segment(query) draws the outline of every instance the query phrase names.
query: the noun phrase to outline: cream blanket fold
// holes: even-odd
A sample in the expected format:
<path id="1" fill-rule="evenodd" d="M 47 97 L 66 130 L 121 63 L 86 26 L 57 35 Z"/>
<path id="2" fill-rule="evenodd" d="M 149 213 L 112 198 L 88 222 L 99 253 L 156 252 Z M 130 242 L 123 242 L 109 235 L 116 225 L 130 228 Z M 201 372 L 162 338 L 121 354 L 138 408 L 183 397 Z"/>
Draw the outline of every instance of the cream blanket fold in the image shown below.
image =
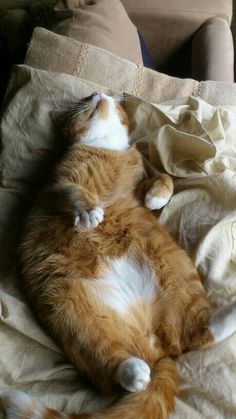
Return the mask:
<path id="1" fill-rule="evenodd" d="M 16 66 L 13 70 L 4 105 L 1 121 L 2 147 L 0 166 L 0 203 L 0 249 L 0 389 L 17 388 L 27 392 L 47 405 L 68 412 L 91 410 L 111 403 L 111 399 L 101 399 L 81 381 L 78 373 L 34 318 L 20 290 L 20 281 L 16 269 L 16 252 L 18 237 L 23 215 L 27 212 L 36 189 L 51 167 L 62 139 L 51 111 L 64 108 L 96 90 L 110 91 L 102 87 L 73 76 L 34 69 L 26 66 Z M 133 122 L 132 141 L 138 142 L 151 171 L 162 170 L 173 175 L 176 193 L 160 215 L 160 220 L 191 255 L 205 280 L 210 299 L 215 308 L 236 300 L 236 107 L 214 107 L 197 98 L 189 97 L 175 100 L 154 106 L 139 99 L 127 101 L 127 109 Z M 204 418 L 231 419 L 236 418 L 236 333 L 212 348 L 185 354 L 178 361 L 181 383 L 181 392 L 177 400 L 175 413 L 171 415 L 172 419 L 200 419 Z"/>

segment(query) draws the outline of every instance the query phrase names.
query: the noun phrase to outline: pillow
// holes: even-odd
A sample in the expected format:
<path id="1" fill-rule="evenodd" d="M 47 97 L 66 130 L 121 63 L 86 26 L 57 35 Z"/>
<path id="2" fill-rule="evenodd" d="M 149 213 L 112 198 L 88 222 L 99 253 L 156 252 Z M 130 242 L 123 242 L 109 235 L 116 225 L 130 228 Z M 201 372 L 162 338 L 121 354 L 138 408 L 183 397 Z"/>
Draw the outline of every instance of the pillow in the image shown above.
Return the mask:
<path id="1" fill-rule="evenodd" d="M 90 44 L 100 47 L 137 64 L 143 64 L 142 56 L 138 33 L 136 28 L 129 18 L 120 0 L 102 0 L 77 2 L 77 8 L 74 0 L 69 2 L 67 1 L 63 11 L 62 1 L 59 4 L 61 10 L 54 10 L 51 17 L 51 24 L 50 28 L 53 32 Z M 74 5 L 74 8 L 66 9 L 66 8 Z"/>
<path id="2" fill-rule="evenodd" d="M 103 49 L 74 40 L 54 33 L 42 28 L 36 28 L 33 33 L 32 37 L 25 60 L 25 64 L 44 70 L 60 72 L 74 75 L 117 91 L 126 92 L 153 102 L 158 101 L 172 99 L 178 96 L 185 96 L 198 94 L 200 83 L 191 79 L 179 79 L 162 74 L 131 62 L 121 58 Z"/>

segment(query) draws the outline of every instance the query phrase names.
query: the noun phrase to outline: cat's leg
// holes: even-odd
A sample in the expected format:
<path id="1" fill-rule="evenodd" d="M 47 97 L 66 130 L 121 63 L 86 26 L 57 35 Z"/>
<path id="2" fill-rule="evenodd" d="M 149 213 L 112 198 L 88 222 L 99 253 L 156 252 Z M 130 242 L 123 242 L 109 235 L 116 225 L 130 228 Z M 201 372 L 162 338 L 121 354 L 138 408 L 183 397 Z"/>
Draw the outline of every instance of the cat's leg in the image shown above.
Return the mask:
<path id="1" fill-rule="evenodd" d="M 78 293 L 72 292 L 74 303 L 67 304 L 61 312 L 55 307 L 56 322 L 62 316 L 61 323 L 64 327 L 59 326 L 57 336 L 69 358 L 78 370 L 85 374 L 101 393 L 107 395 L 115 393 L 119 386 L 131 393 L 123 400 L 110 409 L 107 415 L 102 413 L 92 416 L 103 418 L 107 417 L 117 419 L 126 418 L 160 418 L 167 419 L 169 411 L 173 410 L 175 396 L 178 392 L 178 377 L 175 362 L 169 358 L 160 356 L 159 352 L 151 347 L 143 332 L 130 324 L 125 317 L 115 316 L 110 312 L 106 312 L 104 308 L 100 311 L 93 302 L 88 300 L 84 294 L 79 296 L 78 301 L 75 297 Z"/>
<path id="2" fill-rule="evenodd" d="M 62 345 L 67 355 L 78 369 L 89 377 L 92 382 L 104 393 L 108 393 L 115 388 L 118 384 L 130 392 L 134 392 L 144 390 L 150 381 L 150 372 L 154 363 L 163 356 L 163 352 L 151 346 L 150 342 L 140 329 L 128 322 L 121 316 L 90 298 L 85 288 L 78 285 L 78 278 L 73 284 L 66 282 L 67 293 L 60 292 L 60 285 L 56 285 L 57 295 L 53 302 L 50 296 L 52 310 L 43 312 L 43 318 L 48 317 L 47 321 L 56 338 Z"/>
<path id="3" fill-rule="evenodd" d="M 104 216 L 104 211 L 99 204 L 99 199 L 96 193 L 91 192 L 82 186 L 67 182 L 59 183 L 45 190 L 41 195 L 41 199 L 46 203 L 46 207 L 50 211 L 56 214 L 68 214 L 72 216 L 74 224 L 78 226 L 80 225 L 87 228 L 97 227 L 103 220 Z"/>
<path id="4" fill-rule="evenodd" d="M 145 389 L 150 382 L 151 370 L 154 358 L 148 344 L 142 336 L 136 337 L 136 345 L 138 340 L 139 349 L 136 349 L 134 344 L 129 341 L 125 335 L 130 334 L 128 325 L 122 333 L 118 330 L 114 330 L 110 331 L 96 325 L 96 329 L 90 322 L 90 332 L 88 328 L 86 339 L 81 339 L 81 335 L 75 336 L 69 347 L 67 347 L 66 352 L 71 359 L 75 366 L 79 369 L 83 367 L 82 371 L 84 371 L 88 377 L 102 393 L 109 394 L 118 385 L 131 392 L 137 392 Z"/>
<path id="5" fill-rule="evenodd" d="M 125 389 L 131 392 L 135 392 L 144 390 L 147 386 L 149 384 L 150 380 L 151 371 L 149 366 L 146 362 L 139 358 L 133 357 L 129 357 L 118 365 L 115 378 L 118 383 Z"/>
<path id="6" fill-rule="evenodd" d="M 143 180 L 138 184 L 136 190 L 136 194 L 139 198 L 144 206 L 151 210 L 156 210 L 160 209 L 168 203 L 171 198 L 173 194 L 173 183 L 172 178 L 168 175 L 163 174 L 159 176 Z"/>
<path id="7" fill-rule="evenodd" d="M 145 233 L 146 241 L 144 246 L 143 242 L 144 232 L 142 235 L 142 251 L 150 261 L 156 274 L 157 288 L 157 292 L 154 315 L 154 329 L 163 346 L 163 349 L 169 354 L 178 356 L 185 350 L 203 345 L 212 340 L 212 336 L 208 328 L 211 315 L 211 308 L 204 289 L 197 271 L 187 252 L 179 247 L 164 228 L 158 224 L 156 219 L 153 217 L 153 223 L 148 226 L 143 226 Z"/>
<path id="8" fill-rule="evenodd" d="M 211 332 L 209 328 L 211 313 L 211 309 L 204 292 L 197 284 L 198 280 L 194 280 L 196 285 L 189 283 L 189 288 L 183 284 L 179 286 L 183 289 L 180 291 L 177 286 L 167 286 L 162 292 L 160 298 L 156 303 L 158 307 L 154 321 L 155 332 L 162 344 L 164 351 L 171 356 L 179 356 L 184 352 L 188 350 L 194 350 L 204 346 L 209 346 L 213 340 Z"/>
<path id="9" fill-rule="evenodd" d="M 191 275 L 184 271 L 181 278 L 170 274 L 168 280 L 169 284 L 164 287 L 164 300 L 170 304 L 168 310 L 162 310 L 165 314 L 161 327 L 157 319 L 157 332 L 163 343 L 164 349 L 169 349 L 173 355 L 179 356 L 183 352 L 196 349 L 203 346 L 207 345 L 212 342 L 212 335 L 209 329 L 211 314 L 211 308 L 209 303 L 207 297 L 197 273 Z"/>

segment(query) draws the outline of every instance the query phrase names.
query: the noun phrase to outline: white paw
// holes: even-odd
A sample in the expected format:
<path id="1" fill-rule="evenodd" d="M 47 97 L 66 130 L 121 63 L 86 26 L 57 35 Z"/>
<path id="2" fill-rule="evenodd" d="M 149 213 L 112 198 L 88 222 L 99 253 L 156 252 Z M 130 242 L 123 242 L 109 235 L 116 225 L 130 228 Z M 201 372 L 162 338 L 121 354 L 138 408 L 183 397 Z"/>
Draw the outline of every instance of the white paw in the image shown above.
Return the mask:
<path id="1" fill-rule="evenodd" d="M 88 228 L 92 228 L 96 227 L 103 221 L 104 217 L 104 212 L 102 208 L 98 207 L 88 212 L 87 211 L 83 211 L 78 215 L 75 218 L 74 222 L 75 226 L 80 226 L 78 225 Z"/>
<path id="2" fill-rule="evenodd" d="M 150 381 L 150 369 L 146 362 L 138 358 L 133 357 L 121 362 L 117 370 L 117 379 L 121 386 L 127 390 L 131 392 L 136 392 L 140 391 L 145 390 L 147 386 Z"/>
<path id="3" fill-rule="evenodd" d="M 160 209 L 166 205 L 168 203 L 169 199 L 170 198 L 160 197 L 153 196 L 148 193 L 147 193 L 145 197 L 145 204 L 146 208 L 147 208 L 151 210 L 156 210 Z"/>

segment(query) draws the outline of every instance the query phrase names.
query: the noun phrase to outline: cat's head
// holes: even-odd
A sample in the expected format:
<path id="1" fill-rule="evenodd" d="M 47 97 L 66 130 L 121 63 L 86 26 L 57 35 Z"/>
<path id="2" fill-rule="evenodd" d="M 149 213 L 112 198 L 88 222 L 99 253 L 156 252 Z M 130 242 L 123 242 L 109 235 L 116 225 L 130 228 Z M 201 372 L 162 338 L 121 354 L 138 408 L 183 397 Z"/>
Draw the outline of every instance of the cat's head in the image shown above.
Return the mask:
<path id="1" fill-rule="evenodd" d="M 78 105 L 65 115 L 64 132 L 66 136 L 70 141 L 79 143 L 84 145 L 115 150 L 123 150 L 127 148 L 129 144 L 129 126 L 127 114 L 116 99 L 99 92 L 94 92 L 92 95 L 80 101 Z"/>

